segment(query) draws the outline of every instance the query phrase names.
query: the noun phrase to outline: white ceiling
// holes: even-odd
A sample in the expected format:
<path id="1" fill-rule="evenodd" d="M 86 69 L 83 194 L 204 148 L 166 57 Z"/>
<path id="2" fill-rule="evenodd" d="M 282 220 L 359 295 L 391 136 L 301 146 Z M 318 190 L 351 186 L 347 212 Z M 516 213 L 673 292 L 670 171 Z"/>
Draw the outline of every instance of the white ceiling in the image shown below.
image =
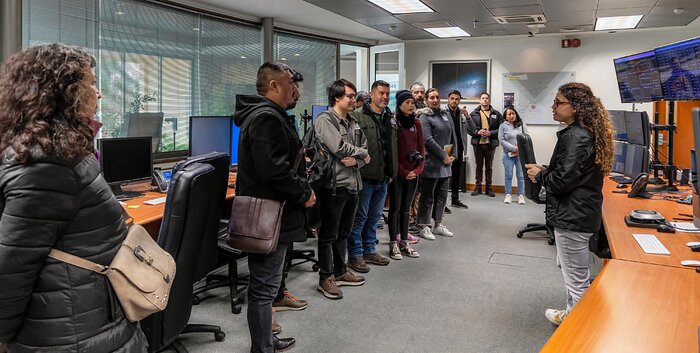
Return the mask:
<path id="1" fill-rule="evenodd" d="M 399 42 L 399 39 L 384 33 L 378 30 L 361 24 L 301 0 L 181 0 L 177 2 L 189 3 L 212 10 L 221 10 L 230 15 L 252 20 L 258 20 L 263 17 L 272 17 L 275 21 L 275 26 L 325 36 L 363 42 L 370 44 Z"/>
<path id="2" fill-rule="evenodd" d="M 436 38 L 419 28 L 434 23 L 445 23 L 459 26 L 474 36 L 527 35 L 529 29 L 526 24 L 498 24 L 491 15 L 510 15 L 543 13 L 547 19 L 546 27 L 540 29 L 539 34 L 562 33 L 564 29 L 571 27 L 581 28 L 585 31 L 591 31 L 596 17 L 614 15 L 645 14 L 638 30 L 654 28 L 679 28 L 673 26 L 687 26 L 700 27 L 700 0 L 422 0 L 437 12 L 428 14 L 392 15 L 365 0 L 173 0 L 237 17 L 257 21 L 264 17 L 274 17 L 275 26 L 323 36 L 362 42 L 370 44 L 382 44 L 407 40 Z M 684 8 L 683 14 L 678 15 L 673 14 L 673 8 Z M 477 28 L 473 28 L 473 22 L 477 18 L 479 22 Z"/>

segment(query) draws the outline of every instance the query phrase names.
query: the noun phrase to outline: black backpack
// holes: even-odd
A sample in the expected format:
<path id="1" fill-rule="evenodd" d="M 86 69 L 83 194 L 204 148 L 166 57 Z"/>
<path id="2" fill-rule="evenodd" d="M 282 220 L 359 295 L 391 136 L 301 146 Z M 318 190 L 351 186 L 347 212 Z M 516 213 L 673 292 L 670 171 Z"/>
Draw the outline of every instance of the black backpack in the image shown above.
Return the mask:
<path id="1" fill-rule="evenodd" d="M 328 181 L 332 180 L 331 185 L 331 189 L 335 190 L 336 179 L 335 166 L 336 157 L 326 149 L 326 147 L 316 138 L 315 130 L 312 125 L 306 132 L 302 142 L 305 147 L 306 157 L 312 161 L 307 167 L 307 179 L 314 190 L 324 186 Z M 334 127 L 340 131 L 339 123 L 332 115 L 330 120 Z"/>

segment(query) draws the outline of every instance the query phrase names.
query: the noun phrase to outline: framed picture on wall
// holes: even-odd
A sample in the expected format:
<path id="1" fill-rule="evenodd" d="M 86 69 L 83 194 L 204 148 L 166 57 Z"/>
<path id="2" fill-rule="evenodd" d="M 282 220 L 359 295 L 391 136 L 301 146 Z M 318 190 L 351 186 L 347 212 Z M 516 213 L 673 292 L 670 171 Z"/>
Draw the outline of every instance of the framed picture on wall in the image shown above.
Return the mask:
<path id="1" fill-rule="evenodd" d="M 447 99 L 447 94 L 454 89 L 459 90 L 462 96 L 462 102 L 467 103 L 478 103 L 480 93 L 485 91 L 490 93 L 490 58 L 483 60 L 442 61 L 434 61 L 430 62 L 430 87 L 438 88 L 442 99 Z"/>

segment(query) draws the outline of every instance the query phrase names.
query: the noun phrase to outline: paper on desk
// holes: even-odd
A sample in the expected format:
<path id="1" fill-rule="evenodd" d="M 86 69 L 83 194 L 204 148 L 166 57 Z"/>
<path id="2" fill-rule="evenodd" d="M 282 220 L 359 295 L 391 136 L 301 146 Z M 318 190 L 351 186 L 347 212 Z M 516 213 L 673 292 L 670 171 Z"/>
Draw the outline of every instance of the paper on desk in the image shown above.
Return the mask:
<path id="1" fill-rule="evenodd" d="M 700 233 L 700 228 L 698 228 L 691 222 L 670 222 L 673 227 L 678 231 L 684 232 L 695 233 Z"/>

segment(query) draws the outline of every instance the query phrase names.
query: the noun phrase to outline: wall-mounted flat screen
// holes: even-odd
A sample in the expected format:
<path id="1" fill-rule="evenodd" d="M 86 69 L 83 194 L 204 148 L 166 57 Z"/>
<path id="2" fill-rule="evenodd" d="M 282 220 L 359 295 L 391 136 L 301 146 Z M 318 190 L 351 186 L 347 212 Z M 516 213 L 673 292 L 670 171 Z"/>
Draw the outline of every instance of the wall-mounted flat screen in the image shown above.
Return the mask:
<path id="1" fill-rule="evenodd" d="M 668 100 L 695 100 L 700 99 L 700 38 L 696 38 L 654 49 L 663 92 L 663 99 Z"/>
<path id="2" fill-rule="evenodd" d="M 661 100 L 663 96 L 660 78 L 656 63 L 655 52 L 653 50 L 620 58 L 614 59 L 614 63 L 620 96 L 623 103 L 646 102 Z"/>

